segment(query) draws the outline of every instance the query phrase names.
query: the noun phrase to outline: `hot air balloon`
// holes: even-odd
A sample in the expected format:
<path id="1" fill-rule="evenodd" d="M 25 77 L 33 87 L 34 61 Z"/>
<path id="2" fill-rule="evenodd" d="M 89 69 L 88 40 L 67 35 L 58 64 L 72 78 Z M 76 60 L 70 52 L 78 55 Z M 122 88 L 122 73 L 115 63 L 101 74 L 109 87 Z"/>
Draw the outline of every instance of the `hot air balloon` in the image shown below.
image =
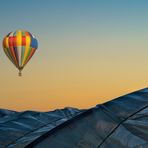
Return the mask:
<path id="1" fill-rule="evenodd" d="M 21 71 L 22 71 L 24 67 L 32 57 L 33 56 L 35 52 L 38 47 L 38 43 L 36 38 L 30 33 L 28 31 L 16 30 L 15 32 L 11 32 L 6 36 L 4 37 L 3 42 L 3 48 L 6 55 L 9 59 L 16 67 L 19 71 L 19 76 L 21 76 Z"/>

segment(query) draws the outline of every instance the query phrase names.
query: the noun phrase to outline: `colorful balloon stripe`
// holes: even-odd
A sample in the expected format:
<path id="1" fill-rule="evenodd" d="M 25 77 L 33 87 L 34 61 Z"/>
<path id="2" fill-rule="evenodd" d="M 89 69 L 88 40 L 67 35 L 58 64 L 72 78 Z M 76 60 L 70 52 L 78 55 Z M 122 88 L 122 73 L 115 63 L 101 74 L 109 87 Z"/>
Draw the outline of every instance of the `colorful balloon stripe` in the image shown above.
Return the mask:
<path id="1" fill-rule="evenodd" d="M 27 64 L 30 59 L 31 59 L 34 54 L 36 50 L 35 48 L 32 48 L 30 53 L 25 63 L 25 66 Z"/>

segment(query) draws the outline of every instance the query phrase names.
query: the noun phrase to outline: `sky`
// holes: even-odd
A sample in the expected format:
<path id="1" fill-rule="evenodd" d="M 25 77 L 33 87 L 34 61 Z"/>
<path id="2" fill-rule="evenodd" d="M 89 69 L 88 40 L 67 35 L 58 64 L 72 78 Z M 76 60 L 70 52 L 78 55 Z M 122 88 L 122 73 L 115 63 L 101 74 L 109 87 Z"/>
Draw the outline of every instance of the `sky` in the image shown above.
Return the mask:
<path id="1" fill-rule="evenodd" d="M 131 92 L 147 87 L 148 83 L 148 8 L 148 0 L 12 0 L 0 0 L 0 41 L 2 44 L 3 37 L 10 32 L 18 29 L 27 30 L 36 36 L 39 46 L 35 54 L 23 70 L 23 76 L 18 78 L 18 71 L 5 55 L 2 46 L 0 46 L 0 108 L 20 111 L 27 110 L 47 111 L 66 107 L 89 108 Z"/>

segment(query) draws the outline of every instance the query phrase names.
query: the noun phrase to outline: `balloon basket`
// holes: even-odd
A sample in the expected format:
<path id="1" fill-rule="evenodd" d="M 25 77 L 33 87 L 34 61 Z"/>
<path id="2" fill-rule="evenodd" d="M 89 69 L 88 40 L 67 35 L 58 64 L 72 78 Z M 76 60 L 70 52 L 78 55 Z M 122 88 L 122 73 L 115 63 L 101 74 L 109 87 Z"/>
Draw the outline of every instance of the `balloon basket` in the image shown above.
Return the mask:
<path id="1" fill-rule="evenodd" d="M 21 71 L 19 71 L 18 76 L 20 76 L 21 78 L 22 74 Z"/>

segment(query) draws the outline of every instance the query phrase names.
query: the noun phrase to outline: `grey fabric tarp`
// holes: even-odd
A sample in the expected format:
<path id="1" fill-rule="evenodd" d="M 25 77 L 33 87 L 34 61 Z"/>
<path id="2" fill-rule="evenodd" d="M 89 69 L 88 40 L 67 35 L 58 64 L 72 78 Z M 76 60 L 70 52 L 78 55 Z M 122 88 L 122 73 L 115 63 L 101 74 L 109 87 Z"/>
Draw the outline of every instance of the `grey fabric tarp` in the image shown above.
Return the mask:
<path id="1" fill-rule="evenodd" d="M 12 148 L 20 148 L 24 147 L 45 133 L 56 127 L 64 122 L 77 115 L 80 111 L 76 109 L 72 108 L 66 108 L 62 110 L 57 110 L 49 112 L 35 112 L 33 111 L 17 112 L 5 110 L 0 110 L 0 148 L 7 148 L 5 147 Z"/>
<path id="2" fill-rule="evenodd" d="M 86 110 L 80 110 L 69 108 L 62 110 L 58 110 L 54 112 L 39 113 L 37 112 L 26 112 L 22 113 L 14 112 L 7 113 L 7 111 L 1 111 L 0 124 L 0 143 L 1 147 L 26 147 L 49 148 L 148 148 L 148 88 L 146 88 L 118 98 L 103 104 L 97 105 L 96 107 Z"/>

